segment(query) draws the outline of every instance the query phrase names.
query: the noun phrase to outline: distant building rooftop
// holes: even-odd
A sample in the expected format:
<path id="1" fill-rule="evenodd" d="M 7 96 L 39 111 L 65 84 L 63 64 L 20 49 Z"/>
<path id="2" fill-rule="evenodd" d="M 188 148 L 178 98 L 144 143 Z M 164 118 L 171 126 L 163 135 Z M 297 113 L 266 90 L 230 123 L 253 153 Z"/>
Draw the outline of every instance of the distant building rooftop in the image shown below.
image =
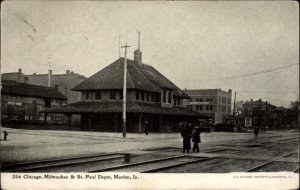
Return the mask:
<path id="1" fill-rule="evenodd" d="M 2 86 L 1 90 L 1 94 L 5 94 L 10 95 L 10 94 L 24 96 L 35 97 L 48 98 L 65 100 L 67 98 L 64 96 L 54 88 L 37 85 L 33 85 L 29 84 L 14 82 L 16 81 L 6 80 L 2 80 L 1 86 Z"/>
<path id="2" fill-rule="evenodd" d="M 271 104 L 267 101 L 262 101 L 261 99 L 254 101 L 251 99 L 251 101 L 249 102 L 244 103 L 243 106 L 266 106 L 267 105 L 275 108 L 277 107 Z"/>
<path id="3" fill-rule="evenodd" d="M 184 89 L 183 91 L 189 95 L 194 94 L 216 94 L 218 92 L 222 92 L 229 93 L 233 90 L 229 89 L 228 91 L 225 91 L 220 88 L 218 89 Z"/>

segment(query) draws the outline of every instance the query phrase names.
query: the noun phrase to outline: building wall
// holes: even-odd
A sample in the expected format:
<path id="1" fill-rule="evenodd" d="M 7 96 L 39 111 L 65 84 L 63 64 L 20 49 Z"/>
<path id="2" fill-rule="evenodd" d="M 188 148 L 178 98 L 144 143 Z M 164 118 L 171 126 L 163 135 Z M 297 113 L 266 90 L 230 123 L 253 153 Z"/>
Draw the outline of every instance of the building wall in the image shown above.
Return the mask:
<path id="1" fill-rule="evenodd" d="M 245 127 L 262 126 L 266 126 L 271 124 L 270 121 L 273 116 L 273 114 L 272 114 L 275 108 L 268 103 L 269 102 L 264 102 L 260 99 L 257 101 L 252 101 L 252 98 L 251 101 L 243 105 L 243 112 L 245 124 Z"/>
<path id="2" fill-rule="evenodd" d="M 59 92 L 65 96 L 67 97 L 68 101 L 67 103 L 73 103 L 81 100 L 81 94 L 80 92 L 72 91 L 71 89 L 81 82 L 87 78 L 82 75 L 81 75 L 71 72 L 67 70 L 65 74 L 53 74 L 51 75 L 50 86 L 53 87 L 57 86 Z M 11 80 L 22 83 L 26 83 L 36 85 L 48 86 L 48 74 L 39 74 L 25 75 L 20 68 L 19 71 L 14 73 L 5 73 L 1 75 L 2 79 L 9 80 Z"/>
<path id="3" fill-rule="evenodd" d="M 50 86 L 53 87 L 57 86 L 59 92 L 64 95 L 68 98 L 68 103 L 73 103 L 81 100 L 81 94 L 80 92 L 72 91 L 71 89 L 81 82 L 87 78 L 83 76 L 78 74 L 67 71 L 67 73 L 65 74 L 52 74 L 51 77 L 51 81 Z M 24 75 L 29 78 L 28 79 L 28 83 L 37 85 L 48 86 L 48 74 L 33 74 L 31 75 Z"/>
<path id="4" fill-rule="evenodd" d="M 232 111 L 231 107 L 232 101 L 231 102 L 232 91 L 230 90 L 227 92 L 223 91 L 219 89 L 205 89 L 201 90 L 183 90 L 191 97 L 191 101 L 185 101 L 184 103 L 186 107 L 190 109 L 198 112 L 204 114 L 212 116 L 213 122 L 216 123 L 223 123 L 225 118 L 223 117 L 230 115 Z"/>
<path id="5" fill-rule="evenodd" d="M 127 101 L 148 102 L 158 102 L 160 101 L 162 107 L 164 107 L 183 106 L 183 99 L 179 97 L 176 97 L 176 103 L 173 94 L 171 91 L 166 91 L 167 96 L 165 98 L 167 99 L 163 99 L 163 95 L 162 95 L 158 93 L 150 92 L 138 90 L 129 89 L 127 92 Z M 97 90 L 81 91 L 81 101 L 105 101 L 122 100 L 123 93 L 122 89 L 117 89 L 119 90 Z M 100 93 L 100 99 L 97 99 L 97 93 Z M 114 99 L 111 98 L 111 93 L 115 94 Z M 169 98 L 170 95 L 170 100 Z"/>
<path id="6" fill-rule="evenodd" d="M 16 95 L 10 95 L 5 94 L 1 95 L 1 115 L 2 121 L 6 122 L 15 121 L 28 121 L 37 120 L 42 121 L 45 119 L 43 114 L 39 113 L 41 110 L 46 108 L 46 101 L 50 99 L 50 107 L 54 108 L 55 107 L 60 107 L 60 106 L 65 104 L 66 102 L 62 100 L 56 99 L 43 98 L 35 97 L 20 96 Z M 63 117 L 59 118 L 55 119 L 62 121 L 60 122 L 65 122 Z M 51 117 L 49 117 L 48 120 L 51 120 Z"/>
<path id="7" fill-rule="evenodd" d="M 12 73 L 5 73 L 1 75 L 1 78 L 5 80 L 9 80 L 16 81 L 22 83 L 26 82 L 25 81 L 24 74 L 20 72 Z"/>

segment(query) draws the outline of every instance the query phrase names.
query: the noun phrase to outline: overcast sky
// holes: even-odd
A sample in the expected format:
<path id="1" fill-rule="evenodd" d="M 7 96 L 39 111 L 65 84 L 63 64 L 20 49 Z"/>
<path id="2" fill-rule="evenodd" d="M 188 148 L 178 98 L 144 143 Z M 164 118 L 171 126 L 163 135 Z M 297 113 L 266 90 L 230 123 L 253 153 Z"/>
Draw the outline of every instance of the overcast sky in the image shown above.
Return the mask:
<path id="1" fill-rule="evenodd" d="M 119 34 L 121 38 L 121 44 L 127 43 L 131 46 L 128 50 L 128 58 L 133 60 L 133 52 L 137 47 L 137 32 L 141 30 L 141 50 L 143 54 L 143 62 L 153 66 L 168 78 L 181 88 L 196 89 L 213 88 L 232 89 L 237 92 L 237 100 L 262 99 L 278 106 L 289 106 L 290 101 L 297 100 L 299 87 L 299 11 L 297 2 L 291 1 L 238 1 L 166 2 L 131 2 L 65 1 L 64 2 L 48 1 L 41 2 L 37 1 L 8 1 L 2 2 L 1 19 L 1 73 L 14 72 L 21 68 L 25 74 L 40 73 L 47 73 L 49 58 L 54 75 L 70 70 L 88 77 L 100 70 L 119 58 Z M 268 70 L 262 74 L 246 75 Z"/>

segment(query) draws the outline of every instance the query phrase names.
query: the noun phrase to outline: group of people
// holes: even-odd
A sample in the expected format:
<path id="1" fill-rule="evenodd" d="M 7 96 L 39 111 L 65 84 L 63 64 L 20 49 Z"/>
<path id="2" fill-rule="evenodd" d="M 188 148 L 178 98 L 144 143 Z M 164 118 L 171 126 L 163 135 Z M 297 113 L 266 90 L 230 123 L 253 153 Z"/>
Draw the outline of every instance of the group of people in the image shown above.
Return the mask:
<path id="1" fill-rule="evenodd" d="M 200 133 L 200 129 L 201 128 L 197 127 L 193 129 L 194 128 L 190 125 L 192 124 L 187 124 L 189 125 L 185 125 L 181 131 L 181 135 L 183 139 L 183 153 L 187 152 L 188 154 L 191 148 L 191 140 L 192 138 L 193 146 L 192 151 L 195 152 L 195 151 L 199 152 L 199 143 L 201 142 Z"/>

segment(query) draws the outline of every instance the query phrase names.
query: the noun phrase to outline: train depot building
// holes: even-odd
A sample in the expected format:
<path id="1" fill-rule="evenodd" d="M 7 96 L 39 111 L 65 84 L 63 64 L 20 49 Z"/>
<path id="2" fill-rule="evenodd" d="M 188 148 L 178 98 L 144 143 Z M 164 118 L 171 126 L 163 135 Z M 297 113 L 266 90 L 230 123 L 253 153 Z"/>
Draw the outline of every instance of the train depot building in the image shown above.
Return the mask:
<path id="1" fill-rule="evenodd" d="M 197 112 L 187 109 L 183 104 L 183 99 L 189 99 L 190 97 L 153 67 L 142 63 L 142 54 L 139 49 L 134 52 L 134 60 L 127 59 L 127 80 L 126 113 L 127 131 L 140 133 L 145 132 L 145 125 L 152 132 L 166 132 L 177 131 L 182 123 L 187 122 L 194 123 L 201 119 L 208 118 Z M 97 131 L 118 132 L 122 132 L 122 114 L 123 94 L 124 58 L 120 58 L 111 64 L 74 87 L 73 90 L 81 93 L 81 101 L 66 105 L 60 108 L 52 108 L 41 111 L 47 114 L 58 113 L 62 113 L 70 117 L 75 114 L 81 115 L 81 130 L 88 131 Z"/>

